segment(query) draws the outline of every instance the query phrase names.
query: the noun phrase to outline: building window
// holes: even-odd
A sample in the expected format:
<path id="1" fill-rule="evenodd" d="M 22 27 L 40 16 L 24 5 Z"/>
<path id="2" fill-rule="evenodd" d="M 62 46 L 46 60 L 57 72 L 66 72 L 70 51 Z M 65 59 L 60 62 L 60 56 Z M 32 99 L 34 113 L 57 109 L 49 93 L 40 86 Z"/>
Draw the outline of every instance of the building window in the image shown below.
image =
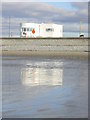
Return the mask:
<path id="1" fill-rule="evenodd" d="M 26 28 L 23 28 L 24 33 L 26 30 Z"/>
<path id="2" fill-rule="evenodd" d="M 49 32 L 53 32 L 55 30 L 52 28 L 46 28 L 46 31 Z"/>
<path id="3" fill-rule="evenodd" d="M 27 31 L 29 31 L 29 28 L 27 28 Z"/>

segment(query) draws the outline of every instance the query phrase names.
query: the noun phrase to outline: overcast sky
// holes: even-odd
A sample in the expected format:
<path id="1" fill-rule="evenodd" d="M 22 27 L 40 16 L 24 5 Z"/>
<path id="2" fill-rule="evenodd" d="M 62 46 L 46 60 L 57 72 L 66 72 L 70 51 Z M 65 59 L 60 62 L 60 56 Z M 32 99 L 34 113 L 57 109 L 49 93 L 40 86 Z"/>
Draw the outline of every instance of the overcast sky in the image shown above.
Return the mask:
<path id="1" fill-rule="evenodd" d="M 41 22 L 49 23 L 53 23 L 62 24 L 64 27 L 64 33 L 66 33 L 65 36 L 70 35 L 70 36 L 74 35 L 78 35 L 80 28 L 80 19 L 82 22 L 82 31 L 83 33 L 87 33 L 88 31 L 88 2 L 30 2 L 26 1 L 28 2 L 2 2 L 2 27 L 3 27 L 2 31 L 4 35 L 8 35 L 9 23 L 9 18 L 10 16 L 11 32 L 13 32 L 13 35 L 17 34 L 18 35 L 19 35 L 20 27 L 20 23 L 23 22 L 34 22 L 43 23 Z"/>

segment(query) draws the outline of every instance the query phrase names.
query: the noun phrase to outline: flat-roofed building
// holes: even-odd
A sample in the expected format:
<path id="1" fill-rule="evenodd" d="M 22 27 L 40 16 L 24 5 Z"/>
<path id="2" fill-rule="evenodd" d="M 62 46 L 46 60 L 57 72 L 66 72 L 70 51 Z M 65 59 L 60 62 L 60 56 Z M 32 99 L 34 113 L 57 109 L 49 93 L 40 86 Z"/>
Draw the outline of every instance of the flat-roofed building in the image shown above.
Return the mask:
<path id="1" fill-rule="evenodd" d="M 43 37 L 44 38 L 49 37 L 53 38 L 56 37 L 54 38 L 63 37 L 63 26 L 62 25 L 49 23 L 50 24 L 46 23 L 48 24 L 44 23 L 39 24 L 35 23 L 22 23 L 21 26 L 21 37 L 25 37 L 30 38 L 28 37 L 32 38 Z"/>

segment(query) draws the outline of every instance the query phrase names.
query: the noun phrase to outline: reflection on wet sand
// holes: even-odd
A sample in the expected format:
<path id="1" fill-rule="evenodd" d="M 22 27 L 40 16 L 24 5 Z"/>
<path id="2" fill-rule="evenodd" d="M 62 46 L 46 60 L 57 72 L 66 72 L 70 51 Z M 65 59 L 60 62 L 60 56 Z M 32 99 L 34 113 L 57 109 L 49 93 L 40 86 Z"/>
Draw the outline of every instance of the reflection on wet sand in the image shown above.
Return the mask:
<path id="1" fill-rule="evenodd" d="M 86 60 L 72 59 L 51 58 L 42 58 L 32 57 L 28 58 L 16 57 L 17 58 L 11 57 L 6 57 L 8 58 L 4 58 L 3 62 L 2 83 L 3 83 L 2 87 L 3 93 L 2 97 L 3 101 L 2 106 L 2 114 L 3 118 L 69 118 L 88 118 L 88 67 L 88 63 Z"/>
<path id="2" fill-rule="evenodd" d="M 55 69 L 55 64 L 53 69 L 49 67 L 51 66 L 49 65 L 45 63 L 45 65 L 43 62 L 43 66 L 39 66 L 34 64 L 34 66 L 28 65 L 27 65 L 25 69 L 24 67 L 21 71 L 21 76 L 22 84 L 25 85 L 29 86 L 42 85 L 62 85 L 63 76 L 63 72 L 62 68 L 58 68 L 56 67 Z"/>

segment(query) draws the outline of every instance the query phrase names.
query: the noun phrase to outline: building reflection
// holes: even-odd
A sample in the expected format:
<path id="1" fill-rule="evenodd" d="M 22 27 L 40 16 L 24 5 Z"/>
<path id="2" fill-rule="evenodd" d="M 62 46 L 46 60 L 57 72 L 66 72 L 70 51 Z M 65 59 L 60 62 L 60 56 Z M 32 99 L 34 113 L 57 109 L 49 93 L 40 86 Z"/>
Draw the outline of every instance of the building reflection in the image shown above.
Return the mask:
<path id="1" fill-rule="evenodd" d="M 37 67 L 33 66 L 35 67 L 29 66 L 27 68 L 27 65 L 25 69 L 24 67 L 21 71 L 21 76 L 22 84 L 25 85 L 29 86 L 44 85 L 62 85 L 63 77 L 63 69 L 61 68 L 54 68 L 56 67 L 52 68 L 47 67 L 49 68 L 45 67 L 39 67 L 35 66 Z"/>

